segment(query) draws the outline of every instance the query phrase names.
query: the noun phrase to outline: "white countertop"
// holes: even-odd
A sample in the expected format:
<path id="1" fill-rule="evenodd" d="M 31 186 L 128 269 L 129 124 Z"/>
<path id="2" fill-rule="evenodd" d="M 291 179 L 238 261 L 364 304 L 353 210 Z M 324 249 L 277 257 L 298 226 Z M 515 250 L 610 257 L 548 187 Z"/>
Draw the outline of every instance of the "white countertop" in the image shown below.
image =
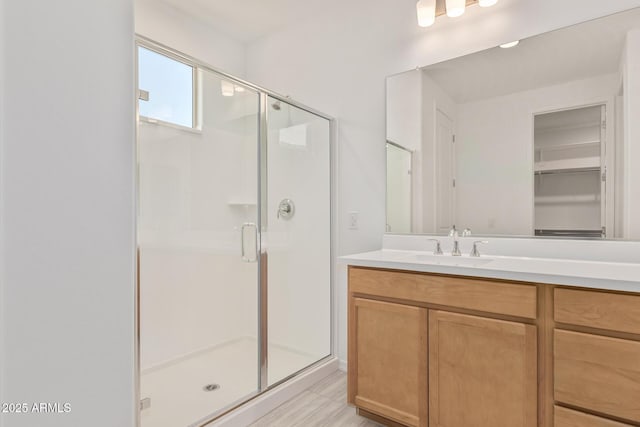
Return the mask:
<path id="1" fill-rule="evenodd" d="M 428 252 L 405 250 L 384 249 L 380 250 L 340 257 L 339 262 L 349 265 L 422 272 L 523 281 L 619 291 L 635 292 L 640 293 L 640 263 L 631 263 L 518 257 L 488 255 L 475 258 L 465 255 L 461 257 L 454 257 L 448 254 L 436 256 Z"/>

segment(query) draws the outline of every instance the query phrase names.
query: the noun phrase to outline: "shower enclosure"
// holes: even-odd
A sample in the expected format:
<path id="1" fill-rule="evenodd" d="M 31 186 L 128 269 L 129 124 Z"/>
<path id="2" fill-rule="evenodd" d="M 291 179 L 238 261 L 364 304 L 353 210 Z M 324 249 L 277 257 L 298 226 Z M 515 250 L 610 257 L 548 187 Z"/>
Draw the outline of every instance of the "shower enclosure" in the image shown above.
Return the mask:
<path id="1" fill-rule="evenodd" d="M 138 298 L 140 425 L 144 427 L 199 426 L 331 356 L 331 119 L 297 103 L 227 75 L 145 39 L 138 40 L 138 226 L 139 294 Z"/>

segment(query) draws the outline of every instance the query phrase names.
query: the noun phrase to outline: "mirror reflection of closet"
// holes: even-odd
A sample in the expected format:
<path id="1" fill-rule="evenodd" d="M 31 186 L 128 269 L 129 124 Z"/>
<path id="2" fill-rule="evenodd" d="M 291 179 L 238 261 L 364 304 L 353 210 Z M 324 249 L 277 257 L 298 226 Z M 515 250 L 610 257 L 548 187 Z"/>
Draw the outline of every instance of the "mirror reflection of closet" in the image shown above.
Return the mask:
<path id="1" fill-rule="evenodd" d="M 608 196 L 606 191 L 607 165 L 606 105 L 595 105 L 535 115 L 534 119 L 535 235 L 594 238 L 607 238 L 606 225 Z"/>

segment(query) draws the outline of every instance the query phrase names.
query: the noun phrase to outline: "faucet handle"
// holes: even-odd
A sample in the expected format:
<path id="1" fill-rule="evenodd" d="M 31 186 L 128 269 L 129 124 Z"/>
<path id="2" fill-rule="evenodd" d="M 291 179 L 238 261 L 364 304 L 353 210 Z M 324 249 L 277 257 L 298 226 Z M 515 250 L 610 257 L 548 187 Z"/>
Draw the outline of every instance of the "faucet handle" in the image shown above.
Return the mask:
<path id="1" fill-rule="evenodd" d="M 448 235 L 450 236 L 448 237 L 458 237 L 458 232 L 455 225 L 453 225 L 449 231 Z"/>
<path id="2" fill-rule="evenodd" d="M 441 243 L 439 239 L 432 238 L 427 240 L 427 241 L 431 241 L 436 242 L 436 247 L 434 251 L 434 255 L 442 255 L 443 253 L 441 246 Z"/>
<path id="3" fill-rule="evenodd" d="M 475 241 L 473 244 L 473 246 L 470 256 L 475 257 L 479 257 L 480 255 L 480 253 L 477 247 L 478 244 L 488 244 L 489 242 L 485 240 L 481 240 L 479 241 Z"/>
<path id="4" fill-rule="evenodd" d="M 462 233 L 462 237 L 466 237 L 471 236 L 472 232 L 470 228 L 465 228 Z"/>

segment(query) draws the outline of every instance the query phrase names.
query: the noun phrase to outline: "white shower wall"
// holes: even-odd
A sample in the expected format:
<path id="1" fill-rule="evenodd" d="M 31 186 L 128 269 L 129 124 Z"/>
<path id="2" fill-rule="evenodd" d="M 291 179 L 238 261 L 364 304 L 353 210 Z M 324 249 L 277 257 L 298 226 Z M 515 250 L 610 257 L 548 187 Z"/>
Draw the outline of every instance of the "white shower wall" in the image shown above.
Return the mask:
<path id="1" fill-rule="evenodd" d="M 143 370 L 188 354 L 245 337 L 256 337 L 257 331 L 257 264 L 242 262 L 240 250 L 240 228 L 244 222 L 256 222 L 257 178 L 257 94 L 248 91 L 233 97 L 222 97 L 219 78 L 202 72 L 200 82 L 202 129 L 196 132 L 141 120 L 139 131 L 139 173 L 140 177 L 139 240 L 141 263 L 140 315 L 141 333 L 141 366 Z"/>

